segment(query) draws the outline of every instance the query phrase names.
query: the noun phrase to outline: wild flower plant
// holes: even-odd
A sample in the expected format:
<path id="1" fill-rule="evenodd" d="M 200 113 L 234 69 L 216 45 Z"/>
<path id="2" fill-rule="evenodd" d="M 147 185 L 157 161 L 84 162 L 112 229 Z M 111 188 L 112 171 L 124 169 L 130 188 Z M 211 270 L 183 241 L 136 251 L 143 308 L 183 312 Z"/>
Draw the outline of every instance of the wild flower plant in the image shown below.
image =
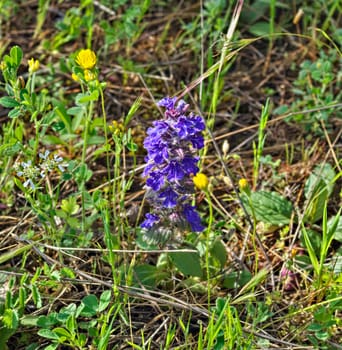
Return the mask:
<path id="1" fill-rule="evenodd" d="M 199 232 L 204 229 L 199 215 L 191 202 L 194 186 L 192 178 L 199 170 L 197 165 L 199 158 L 196 154 L 204 145 L 204 139 L 202 133 L 205 128 L 205 124 L 201 116 L 186 113 L 189 106 L 182 99 L 177 102 L 177 98 L 167 97 L 158 102 L 158 106 L 165 108 L 164 119 L 153 122 L 153 127 L 148 129 L 144 144 L 147 154 L 145 160 L 147 164 L 142 175 L 147 177 L 146 184 L 147 198 L 152 208 L 141 225 L 144 239 L 151 243 L 164 243 L 177 233 L 189 229 L 194 232 Z"/>
<path id="2" fill-rule="evenodd" d="M 63 158 L 56 154 L 52 155 L 47 149 L 44 153 L 39 153 L 40 161 L 38 165 L 34 165 L 30 159 L 26 162 L 18 162 L 14 164 L 14 170 L 16 171 L 16 175 L 24 180 L 23 186 L 35 190 L 37 189 L 37 185 L 44 177 L 58 169 L 60 172 L 64 172 L 66 165 Z"/>

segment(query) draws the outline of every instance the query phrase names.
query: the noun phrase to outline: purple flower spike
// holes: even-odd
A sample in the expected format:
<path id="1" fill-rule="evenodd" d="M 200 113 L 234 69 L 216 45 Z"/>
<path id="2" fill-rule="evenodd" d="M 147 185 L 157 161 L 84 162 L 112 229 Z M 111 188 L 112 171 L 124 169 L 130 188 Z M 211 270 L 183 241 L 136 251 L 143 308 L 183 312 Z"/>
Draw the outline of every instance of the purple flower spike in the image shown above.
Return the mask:
<path id="1" fill-rule="evenodd" d="M 148 195 L 148 199 L 152 207 L 141 226 L 147 237 L 155 243 L 164 242 L 171 237 L 170 232 L 174 233 L 178 230 L 187 228 L 194 232 L 199 232 L 203 230 L 200 217 L 195 208 L 190 204 L 194 190 L 191 176 L 195 175 L 199 170 L 197 165 L 199 158 L 197 154 L 198 150 L 204 147 L 204 139 L 202 133 L 205 128 L 205 122 L 201 116 L 186 113 L 189 105 L 175 97 L 166 97 L 158 102 L 158 106 L 165 108 L 164 119 L 154 122 L 152 127 L 148 129 L 144 144 L 147 154 L 145 158 L 146 166 L 143 172 L 143 176 L 147 177 L 146 184 Z"/>

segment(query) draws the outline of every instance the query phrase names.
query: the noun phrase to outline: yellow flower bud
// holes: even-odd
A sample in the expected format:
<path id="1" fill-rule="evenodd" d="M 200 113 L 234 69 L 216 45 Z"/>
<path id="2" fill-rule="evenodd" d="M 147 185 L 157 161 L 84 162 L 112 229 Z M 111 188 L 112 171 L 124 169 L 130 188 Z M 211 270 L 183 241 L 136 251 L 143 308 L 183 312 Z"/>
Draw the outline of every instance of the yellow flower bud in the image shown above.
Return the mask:
<path id="1" fill-rule="evenodd" d="M 201 173 L 197 173 L 193 178 L 193 182 L 194 184 L 198 189 L 203 190 L 207 189 L 209 181 L 207 176 L 205 174 Z"/>
<path id="2" fill-rule="evenodd" d="M 84 49 L 80 50 L 76 57 L 75 62 L 83 69 L 92 69 L 96 64 L 97 60 L 95 52 L 89 49 Z"/>
<path id="3" fill-rule="evenodd" d="M 76 76 L 78 75 L 74 73 L 73 72 L 71 76 L 74 81 L 79 82 L 80 80 L 78 76 Z"/>
<path id="4" fill-rule="evenodd" d="M 114 135 L 118 135 L 122 134 L 125 130 L 125 128 L 122 122 L 118 122 L 115 120 L 113 120 L 112 123 L 112 125 L 109 125 L 109 129 Z"/>
<path id="5" fill-rule="evenodd" d="M 37 71 L 39 68 L 40 64 L 39 60 L 34 60 L 36 59 L 32 58 L 28 61 L 29 69 L 29 73 L 33 73 Z"/>
<path id="6" fill-rule="evenodd" d="M 245 178 L 241 178 L 239 181 L 239 187 L 240 189 L 244 189 L 248 187 L 249 186 L 248 182 Z"/>
<path id="7" fill-rule="evenodd" d="M 85 70 L 84 71 L 84 78 L 86 82 L 94 80 L 96 78 L 95 74 L 91 71 L 87 69 Z"/>
<path id="8" fill-rule="evenodd" d="M 249 195 L 251 190 L 248 182 L 245 178 L 241 178 L 238 183 L 240 191 L 246 193 L 248 195 Z"/>

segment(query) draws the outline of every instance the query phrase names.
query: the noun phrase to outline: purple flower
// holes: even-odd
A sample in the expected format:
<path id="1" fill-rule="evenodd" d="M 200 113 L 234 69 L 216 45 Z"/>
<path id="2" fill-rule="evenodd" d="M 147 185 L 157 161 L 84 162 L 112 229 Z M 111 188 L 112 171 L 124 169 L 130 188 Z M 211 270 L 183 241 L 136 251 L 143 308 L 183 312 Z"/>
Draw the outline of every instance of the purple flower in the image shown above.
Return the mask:
<path id="1" fill-rule="evenodd" d="M 160 193 L 159 197 L 163 199 L 164 199 L 163 204 L 166 208 L 171 208 L 176 206 L 177 204 L 178 195 L 171 187 L 167 187 L 165 190 Z"/>
<path id="2" fill-rule="evenodd" d="M 280 275 L 283 285 L 285 291 L 289 291 L 293 290 L 298 289 L 299 285 L 298 276 L 298 274 L 292 271 L 288 268 L 284 266 L 280 272 Z"/>
<path id="3" fill-rule="evenodd" d="M 151 187 L 154 191 L 157 191 L 161 189 L 164 184 L 165 180 L 163 176 L 159 176 L 161 175 L 159 173 L 155 171 L 150 173 L 149 177 L 146 182 L 147 186 Z"/>
<path id="4" fill-rule="evenodd" d="M 176 182 L 184 177 L 185 172 L 183 168 L 181 163 L 180 163 L 175 160 L 173 160 L 166 166 L 163 172 L 164 173 L 167 175 L 167 179 L 171 182 Z"/>
<path id="5" fill-rule="evenodd" d="M 189 223 L 193 232 L 199 232 L 203 231 L 204 228 L 202 224 L 201 225 L 201 220 L 199 215 L 196 210 L 195 207 L 187 204 L 187 205 L 184 206 L 183 213 L 186 219 Z"/>
<path id="6" fill-rule="evenodd" d="M 141 225 L 142 228 L 149 229 L 153 227 L 159 220 L 160 219 L 157 215 L 148 213 L 146 215 L 146 219 L 144 221 Z"/>
<path id="7" fill-rule="evenodd" d="M 189 106 L 182 100 L 175 98 L 166 97 L 158 102 L 158 106 L 165 108 L 164 119 L 154 122 L 152 127 L 147 130 L 147 136 L 144 141 L 144 146 L 148 153 L 145 158 L 146 166 L 143 172 L 143 176 L 147 177 L 146 184 L 148 197 L 147 198 L 151 205 L 151 213 L 147 214 L 145 220 L 141 225 L 147 236 L 151 237 L 165 231 L 164 237 L 170 237 L 169 233 L 181 229 L 187 228 L 195 232 L 199 232 L 203 230 L 200 217 L 194 207 L 190 205 L 194 189 L 191 177 L 199 171 L 197 164 L 199 160 L 197 153 L 204 145 L 204 139 L 202 133 L 205 128 L 204 121 L 201 116 L 186 113 Z M 154 239 L 158 244 L 158 237 Z"/>
<path id="8" fill-rule="evenodd" d="M 167 109 L 165 110 L 170 110 L 174 109 L 175 103 L 177 100 L 177 98 L 175 97 L 171 98 L 169 97 L 165 97 L 158 102 L 157 101 L 157 105 L 161 107 L 165 107 Z"/>

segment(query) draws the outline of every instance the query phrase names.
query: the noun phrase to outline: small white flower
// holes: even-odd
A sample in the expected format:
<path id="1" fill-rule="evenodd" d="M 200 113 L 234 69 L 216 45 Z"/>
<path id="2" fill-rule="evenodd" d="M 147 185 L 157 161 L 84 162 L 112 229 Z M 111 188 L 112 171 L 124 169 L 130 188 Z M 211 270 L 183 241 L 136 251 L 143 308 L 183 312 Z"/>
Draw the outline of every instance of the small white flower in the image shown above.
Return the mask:
<path id="1" fill-rule="evenodd" d="M 64 172 L 65 170 L 64 166 L 66 165 L 63 165 L 59 164 L 58 167 L 61 172 Z"/>
<path id="2" fill-rule="evenodd" d="M 31 167 L 32 163 L 30 159 L 29 161 L 25 162 L 22 162 L 21 165 L 24 169 L 27 168 Z"/>
<path id="3" fill-rule="evenodd" d="M 45 154 L 39 153 L 39 156 L 40 158 L 45 160 L 49 158 L 48 157 L 50 153 L 50 152 L 51 151 L 47 150 L 43 153 Z"/>
<path id="4" fill-rule="evenodd" d="M 23 185 L 25 188 L 28 187 L 29 184 L 30 186 L 34 191 L 36 188 L 36 187 L 32 180 L 31 179 L 27 179 L 24 183 Z"/>

